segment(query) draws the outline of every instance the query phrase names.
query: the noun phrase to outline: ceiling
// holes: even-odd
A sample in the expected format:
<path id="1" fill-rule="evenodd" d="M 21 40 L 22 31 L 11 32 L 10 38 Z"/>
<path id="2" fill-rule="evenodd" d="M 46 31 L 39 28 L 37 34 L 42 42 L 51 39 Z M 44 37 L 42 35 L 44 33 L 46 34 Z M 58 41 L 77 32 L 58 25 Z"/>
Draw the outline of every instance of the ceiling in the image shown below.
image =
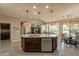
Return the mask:
<path id="1" fill-rule="evenodd" d="M 79 17 L 79 4 L 75 3 L 71 4 L 70 2 L 70 4 L 66 3 L 60 4 L 62 3 L 3 3 L 5 4 L 1 3 L 0 4 L 0 15 L 5 15 L 19 18 L 28 18 L 32 20 L 32 19 L 35 20 L 33 19 L 38 20 L 44 22 L 53 22 L 54 21 L 67 19 L 71 18 L 75 18 Z M 49 8 L 45 8 L 45 6 L 49 6 Z M 36 6 L 36 9 L 33 8 L 33 6 Z M 26 9 L 27 10 L 29 11 L 27 15 Z M 52 13 L 49 11 L 53 10 L 53 12 Z M 37 13 L 40 12 L 40 14 Z"/>

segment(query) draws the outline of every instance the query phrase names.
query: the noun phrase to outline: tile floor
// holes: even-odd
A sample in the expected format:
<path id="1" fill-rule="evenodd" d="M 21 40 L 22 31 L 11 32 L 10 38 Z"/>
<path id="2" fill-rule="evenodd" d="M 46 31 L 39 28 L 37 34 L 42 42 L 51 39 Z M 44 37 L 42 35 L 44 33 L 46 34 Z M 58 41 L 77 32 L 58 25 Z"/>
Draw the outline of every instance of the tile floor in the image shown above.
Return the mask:
<path id="1" fill-rule="evenodd" d="M 64 45 L 64 43 L 60 43 L 58 46 L 57 50 L 55 52 L 51 53 L 47 53 L 35 52 L 23 52 L 21 48 L 21 42 L 20 41 L 11 43 L 11 42 L 7 40 L 2 40 L 4 41 L 0 41 L 0 56 L 79 56 L 79 47 L 77 48 L 72 46 Z"/>

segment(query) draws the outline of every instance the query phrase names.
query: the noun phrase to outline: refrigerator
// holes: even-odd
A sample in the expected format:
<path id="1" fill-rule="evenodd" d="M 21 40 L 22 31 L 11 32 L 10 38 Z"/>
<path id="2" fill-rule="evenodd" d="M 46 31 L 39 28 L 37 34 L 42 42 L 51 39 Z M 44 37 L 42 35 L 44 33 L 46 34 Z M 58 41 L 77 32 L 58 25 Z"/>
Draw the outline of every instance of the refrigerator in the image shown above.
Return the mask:
<path id="1" fill-rule="evenodd" d="M 8 23 L 0 23 L 0 40 L 5 40 L 10 39 L 10 24 Z"/>

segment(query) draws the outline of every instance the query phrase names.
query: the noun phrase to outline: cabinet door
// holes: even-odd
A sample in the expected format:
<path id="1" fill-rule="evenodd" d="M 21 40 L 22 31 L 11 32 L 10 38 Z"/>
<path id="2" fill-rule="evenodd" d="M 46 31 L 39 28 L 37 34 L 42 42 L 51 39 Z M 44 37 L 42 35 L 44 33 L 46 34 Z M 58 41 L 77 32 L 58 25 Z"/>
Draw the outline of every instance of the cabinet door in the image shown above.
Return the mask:
<path id="1" fill-rule="evenodd" d="M 41 39 L 39 38 L 28 38 L 21 40 L 23 41 L 22 46 L 24 51 L 27 52 L 37 52 L 41 51 Z"/>

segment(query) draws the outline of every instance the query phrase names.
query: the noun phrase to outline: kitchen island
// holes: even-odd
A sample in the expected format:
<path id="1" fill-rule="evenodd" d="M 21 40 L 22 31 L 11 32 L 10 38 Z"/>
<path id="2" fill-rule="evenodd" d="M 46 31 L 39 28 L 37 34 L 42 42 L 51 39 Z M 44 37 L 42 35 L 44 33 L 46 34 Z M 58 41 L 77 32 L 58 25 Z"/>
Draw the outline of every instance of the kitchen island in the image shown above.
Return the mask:
<path id="1" fill-rule="evenodd" d="M 49 34 L 26 34 L 21 36 L 22 50 L 25 52 L 54 52 L 56 50 L 57 46 L 57 35 Z"/>

